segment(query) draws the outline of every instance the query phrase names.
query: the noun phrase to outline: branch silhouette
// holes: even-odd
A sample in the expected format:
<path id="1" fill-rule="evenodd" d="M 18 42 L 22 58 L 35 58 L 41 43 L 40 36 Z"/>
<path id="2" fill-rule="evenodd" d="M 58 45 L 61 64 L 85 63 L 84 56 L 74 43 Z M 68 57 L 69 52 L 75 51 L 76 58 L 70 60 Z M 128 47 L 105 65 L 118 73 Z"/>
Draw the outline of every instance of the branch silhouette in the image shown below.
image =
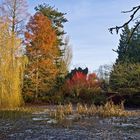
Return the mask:
<path id="1" fill-rule="evenodd" d="M 122 25 L 114 27 L 109 28 L 109 31 L 112 35 L 114 30 L 115 30 L 118 35 L 119 30 L 126 26 L 127 25 L 131 22 L 137 19 L 136 17 L 135 19 L 136 14 L 140 11 L 140 5 L 139 5 L 134 7 L 130 10 L 126 11 L 122 11 L 122 13 L 131 13 L 129 20 L 127 21 Z M 128 44 L 129 43 L 135 31 L 140 24 L 140 22 L 139 20 L 136 24 L 136 25 L 133 29 L 128 40 Z"/>

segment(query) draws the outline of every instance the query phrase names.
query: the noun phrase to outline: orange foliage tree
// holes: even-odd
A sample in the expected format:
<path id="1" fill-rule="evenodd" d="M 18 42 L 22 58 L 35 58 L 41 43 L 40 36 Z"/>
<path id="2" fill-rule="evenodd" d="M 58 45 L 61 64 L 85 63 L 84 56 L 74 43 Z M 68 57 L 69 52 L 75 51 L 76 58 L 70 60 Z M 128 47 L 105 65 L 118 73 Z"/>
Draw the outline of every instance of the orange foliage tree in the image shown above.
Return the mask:
<path id="1" fill-rule="evenodd" d="M 26 51 L 27 57 L 28 55 L 29 63 L 26 71 L 24 87 L 23 89 L 24 93 L 31 94 L 36 98 L 45 94 L 51 89 L 54 84 L 55 79 L 58 72 L 57 67 L 55 61 L 56 59 L 59 55 L 59 49 L 57 43 L 57 38 L 55 30 L 53 29 L 51 21 L 41 13 L 37 12 L 33 17 L 31 17 L 27 25 L 27 30 L 25 33 L 25 43 L 27 43 Z"/>

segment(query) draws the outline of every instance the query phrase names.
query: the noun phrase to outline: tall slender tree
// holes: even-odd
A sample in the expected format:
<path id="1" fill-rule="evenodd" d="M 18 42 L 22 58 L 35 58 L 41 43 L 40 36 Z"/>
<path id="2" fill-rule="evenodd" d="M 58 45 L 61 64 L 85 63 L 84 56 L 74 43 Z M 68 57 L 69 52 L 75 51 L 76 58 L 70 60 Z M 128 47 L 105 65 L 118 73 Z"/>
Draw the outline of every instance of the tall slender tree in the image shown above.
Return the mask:
<path id="1" fill-rule="evenodd" d="M 1 22 L 0 27 L 0 68 L 1 66 L 0 75 L 0 107 L 6 107 L 11 108 L 20 106 L 23 102 L 21 94 L 22 84 L 22 78 L 24 70 L 24 61 L 23 57 L 19 57 L 17 54 L 17 51 L 21 44 L 21 40 L 18 38 L 17 38 L 15 34 L 11 33 L 10 29 L 9 28 L 9 23 L 5 22 Z"/>
<path id="2" fill-rule="evenodd" d="M 118 55 L 118 57 L 116 61 L 116 63 L 139 63 L 140 61 L 140 55 L 139 57 L 140 49 L 140 26 L 138 27 L 137 28 L 133 34 L 133 35 L 130 41 L 129 40 L 129 44 L 128 42 L 131 32 L 133 29 L 132 27 L 130 30 L 127 24 L 122 31 L 122 34 L 120 36 L 120 40 L 118 48 L 116 51 Z"/>
<path id="3" fill-rule="evenodd" d="M 23 33 L 24 28 L 25 30 L 25 21 L 27 18 L 28 13 L 27 12 L 27 4 L 26 0 L 2 0 L 1 4 L 0 5 L 0 14 L 1 18 L 5 19 L 3 20 L 8 20 L 10 24 L 10 28 L 12 32 L 16 33 L 18 35 L 24 34 Z"/>
<path id="4" fill-rule="evenodd" d="M 127 43 L 129 38 L 129 36 L 131 32 L 131 30 L 130 30 L 128 25 L 126 25 L 122 31 L 122 35 L 121 33 L 120 38 L 118 49 L 117 48 L 116 52 L 118 55 L 118 59 L 117 57 L 116 63 L 118 63 L 122 62 L 127 61 L 128 57 L 128 50 L 129 46 L 131 45 Z"/>
<path id="5" fill-rule="evenodd" d="M 36 11 L 40 11 L 43 15 L 48 17 L 52 22 L 52 25 L 55 30 L 56 30 L 58 45 L 60 46 L 64 45 L 63 39 L 63 35 L 65 34 L 64 30 L 64 26 L 63 24 L 67 22 L 67 19 L 65 17 L 66 13 L 59 12 L 57 8 L 56 10 L 55 8 L 48 5 L 44 3 L 45 4 L 39 5 L 36 7 L 35 8 Z"/>
<path id="6" fill-rule="evenodd" d="M 67 39 L 65 39 L 65 34 L 66 34 L 64 30 L 64 24 L 68 21 L 65 16 L 67 14 L 61 12 L 57 9 L 55 9 L 55 7 L 50 6 L 46 4 L 41 4 L 43 5 L 39 5 L 36 7 L 35 8 L 36 11 L 40 11 L 42 14 L 50 19 L 52 23 L 52 27 L 55 29 L 57 37 L 57 43 L 59 50 L 59 54 L 57 58 L 55 60 L 56 65 L 58 70 L 59 71 L 56 79 L 56 83 L 54 89 L 56 89 L 58 92 L 58 88 L 62 86 L 64 81 L 64 77 L 65 77 L 69 69 L 70 59 L 71 61 L 72 55 L 71 46 L 69 44 L 69 40 L 66 36 Z"/>
<path id="7" fill-rule="evenodd" d="M 57 72 L 57 68 L 55 64 L 55 58 L 59 55 L 59 51 L 57 43 L 57 38 L 55 30 L 52 28 L 52 24 L 51 21 L 40 12 L 37 12 L 34 16 L 30 18 L 30 20 L 27 25 L 27 31 L 25 34 L 25 35 L 27 46 L 26 50 L 28 58 L 29 58 L 29 63 L 26 72 L 26 77 L 24 91 L 25 92 L 29 93 L 29 92 L 33 93 L 35 98 L 36 98 L 42 94 L 43 94 L 50 90 L 54 83 L 54 81 L 56 77 Z"/>

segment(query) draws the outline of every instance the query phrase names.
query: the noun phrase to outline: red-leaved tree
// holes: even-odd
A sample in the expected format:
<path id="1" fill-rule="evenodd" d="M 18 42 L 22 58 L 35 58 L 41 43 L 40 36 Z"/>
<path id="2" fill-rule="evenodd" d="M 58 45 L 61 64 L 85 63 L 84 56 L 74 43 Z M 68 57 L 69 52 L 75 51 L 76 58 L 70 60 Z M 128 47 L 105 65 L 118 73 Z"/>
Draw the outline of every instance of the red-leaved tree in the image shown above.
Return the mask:
<path id="1" fill-rule="evenodd" d="M 73 94 L 73 95 L 78 97 L 82 95 L 82 94 L 86 94 L 89 93 L 94 94 L 100 91 L 100 82 L 97 77 L 95 73 L 90 74 L 88 75 L 81 72 L 76 72 L 71 78 L 66 81 L 66 86 L 68 90 L 69 94 Z"/>

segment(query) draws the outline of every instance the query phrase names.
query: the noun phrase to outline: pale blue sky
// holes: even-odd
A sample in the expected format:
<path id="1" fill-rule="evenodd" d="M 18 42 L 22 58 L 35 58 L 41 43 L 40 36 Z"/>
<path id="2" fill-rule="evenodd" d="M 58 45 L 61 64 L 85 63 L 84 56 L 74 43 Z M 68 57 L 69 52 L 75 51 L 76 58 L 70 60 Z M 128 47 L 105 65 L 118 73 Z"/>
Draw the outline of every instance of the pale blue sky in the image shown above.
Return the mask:
<path id="1" fill-rule="evenodd" d="M 112 50 L 117 48 L 119 37 L 119 35 L 112 35 L 108 32 L 108 28 L 113 26 L 122 24 L 124 22 L 129 18 L 129 14 L 122 14 L 121 11 L 124 10 L 128 10 L 140 3 L 139 0 L 28 0 L 29 6 L 29 12 L 34 13 L 34 7 L 42 3 L 46 3 L 56 7 L 57 8 L 61 11 L 67 13 L 66 17 L 69 21 L 69 22 L 65 24 L 65 30 L 70 37 L 70 42 L 72 46 L 73 50 L 73 58 L 71 68 L 80 66 L 83 67 L 88 67 L 90 71 L 92 71 L 97 68 L 101 65 L 106 64 L 110 64 L 114 62 L 117 56 Z"/>

